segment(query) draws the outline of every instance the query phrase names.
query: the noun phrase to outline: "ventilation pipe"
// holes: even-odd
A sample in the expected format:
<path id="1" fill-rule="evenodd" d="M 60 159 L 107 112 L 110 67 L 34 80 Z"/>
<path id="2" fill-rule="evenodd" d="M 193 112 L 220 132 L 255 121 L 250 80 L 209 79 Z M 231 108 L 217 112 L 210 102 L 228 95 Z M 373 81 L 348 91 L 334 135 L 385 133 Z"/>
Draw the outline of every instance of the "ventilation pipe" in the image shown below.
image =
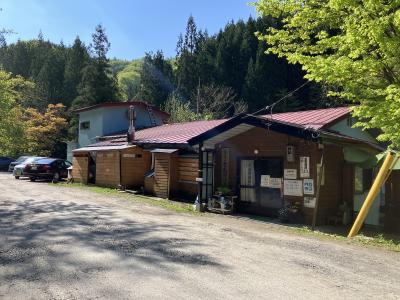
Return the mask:
<path id="1" fill-rule="evenodd" d="M 131 144 L 135 139 L 135 126 L 136 114 L 135 109 L 133 105 L 132 104 L 129 108 L 129 127 L 127 135 L 127 142 Z"/>

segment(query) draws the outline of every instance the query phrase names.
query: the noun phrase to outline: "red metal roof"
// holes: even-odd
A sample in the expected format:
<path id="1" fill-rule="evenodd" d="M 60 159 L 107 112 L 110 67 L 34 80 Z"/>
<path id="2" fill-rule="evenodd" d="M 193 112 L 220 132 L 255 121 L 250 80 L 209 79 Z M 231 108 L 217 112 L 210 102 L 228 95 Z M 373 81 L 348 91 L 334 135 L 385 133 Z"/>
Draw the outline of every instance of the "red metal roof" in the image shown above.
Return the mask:
<path id="1" fill-rule="evenodd" d="M 220 119 L 222 120 L 201 121 L 197 121 L 181 123 L 168 124 L 150 128 L 139 130 L 135 133 L 135 143 L 162 144 L 186 144 L 188 140 L 209 130 L 225 122 L 228 119 Z M 345 107 L 341 107 L 337 108 L 333 108 L 294 112 L 282 113 L 277 113 L 272 115 L 273 119 L 282 122 L 290 123 L 299 126 L 315 129 L 321 129 L 341 119 L 349 113 L 349 108 Z M 99 142 L 89 146 L 109 146 L 123 145 L 127 144 L 126 135 L 121 135 L 113 139 Z M 258 116 L 261 117 L 267 118 L 271 116 L 269 115 Z"/>
<path id="2" fill-rule="evenodd" d="M 164 144 L 185 144 L 190 139 L 219 125 L 225 122 L 225 118 L 220 120 L 198 121 L 179 123 L 167 124 L 136 131 L 135 136 L 135 143 Z M 106 146 L 126 144 L 126 135 L 122 135 L 115 139 L 99 142 L 89 146 Z"/>
<path id="3" fill-rule="evenodd" d="M 294 124 L 303 126 L 309 128 L 316 129 L 320 129 L 328 127 L 331 124 L 338 121 L 342 118 L 349 114 L 350 110 L 348 107 L 336 107 L 338 108 L 333 108 L 321 109 L 304 111 L 281 113 L 276 113 L 272 115 L 273 120 L 275 120 Z M 270 115 L 264 115 L 262 117 L 270 118 Z"/>

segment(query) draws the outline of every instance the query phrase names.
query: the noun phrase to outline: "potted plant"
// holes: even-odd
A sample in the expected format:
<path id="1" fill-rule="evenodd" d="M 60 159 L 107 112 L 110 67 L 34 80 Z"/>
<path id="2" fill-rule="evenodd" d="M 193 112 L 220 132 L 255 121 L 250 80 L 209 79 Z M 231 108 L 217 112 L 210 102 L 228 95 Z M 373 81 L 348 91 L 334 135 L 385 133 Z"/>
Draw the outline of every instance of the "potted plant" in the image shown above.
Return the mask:
<path id="1" fill-rule="evenodd" d="M 219 196 L 219 200 L 220 208 L 225 210 L 228 202 L 226 198 L 230 196 L 232 193 L 230 188 L 226 186 L 221 186 L 217 188 L 217 192 L 215 193 Z"/>

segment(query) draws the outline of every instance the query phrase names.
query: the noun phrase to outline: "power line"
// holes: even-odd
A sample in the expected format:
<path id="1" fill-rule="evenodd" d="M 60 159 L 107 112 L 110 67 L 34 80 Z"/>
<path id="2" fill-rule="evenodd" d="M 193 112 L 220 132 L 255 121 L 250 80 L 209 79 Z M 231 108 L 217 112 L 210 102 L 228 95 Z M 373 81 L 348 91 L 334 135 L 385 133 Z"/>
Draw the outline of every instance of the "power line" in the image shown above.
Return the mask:
<path id="1" fill-rule="evenodd" d="M 281 102 L 291 96 L 296 92 L 311 82 L 309 81 L 307 81 L 301 85 L 287 94 L 270 105 L 267 106 L 251 114 L 255 115 L 261 112 L 262 111 L 266 110 L 270 110 L 271 117 L 272 119 L 272 112 L 274 107 Z"/>

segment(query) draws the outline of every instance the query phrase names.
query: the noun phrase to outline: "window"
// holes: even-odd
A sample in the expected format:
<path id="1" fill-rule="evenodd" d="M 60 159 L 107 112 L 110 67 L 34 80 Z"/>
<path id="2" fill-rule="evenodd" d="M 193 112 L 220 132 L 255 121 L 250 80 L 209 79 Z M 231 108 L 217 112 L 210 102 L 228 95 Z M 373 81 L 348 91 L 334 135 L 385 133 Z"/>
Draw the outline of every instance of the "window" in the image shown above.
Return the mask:
<path id="1" fill-rule="evenodd" d="M 80 128 L 81 130 L 85 130 L 90 129 L 90 121 L 85 121 L 80 123 Z"/>
<path id="2" fill-rule="evenodd" d="M 356 123 L 354 118 L 350 116 L 347 118 L 347 125 L 350 127 L 354 127 L 352 126 Z"/>
<path id="3" fill-rule="evenodd" d="M 363 169 L 359 167 L 355 167 L 355 182 L 354 180 L 355 188 L 355 194 L 363 194 L 363 193 L 368 191 L 370 188 L 372 184 L 372 169 Z"/>

